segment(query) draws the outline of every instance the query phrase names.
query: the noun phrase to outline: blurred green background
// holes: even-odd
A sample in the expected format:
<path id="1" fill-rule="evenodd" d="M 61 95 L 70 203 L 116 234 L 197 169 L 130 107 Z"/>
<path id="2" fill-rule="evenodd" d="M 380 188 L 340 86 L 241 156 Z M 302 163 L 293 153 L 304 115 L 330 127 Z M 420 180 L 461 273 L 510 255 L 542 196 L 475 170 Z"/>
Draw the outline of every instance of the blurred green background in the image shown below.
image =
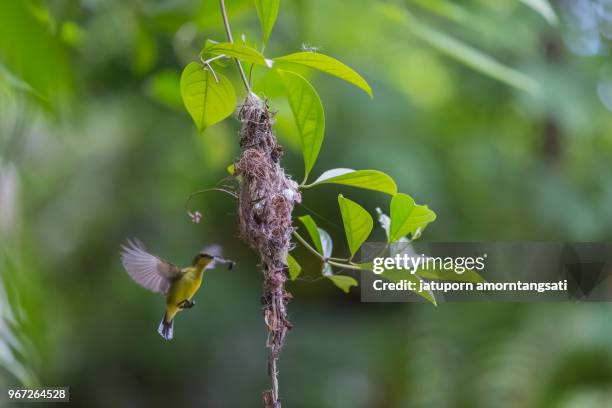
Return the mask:
<path id="1" fill-rule="evenodd" d="M 202 0 L 4 0 L 0 6 L 0 389 L 17 385 L 70 386 L 73 407 L 260 407 L 260 392 L 267 387 L 265 336 L 260 300 L 261 279 L 255 256 L 237 238 L 235 202 L 221 194 L 200 195 L 192 204 L 204 214 L 202 224 L 191 224 L 183 206 L 188 195 L 227 176 L 226 167 L 238 155 L 237 122 L 229 119 L 199 135 L 182 105 L 177 82 L 183 65 L 196 58 L 206 38 L 224 39 L 218 2 Z M 438 212 L 438 220 L 427 228 L 424 239 L 435 241 L 503 240 L 598 241 L 612 238 L 612 62 L 609 55 L 612 32 L 612 3 L 608 0 L 560 0 L 552 3 L 554 14 L 541 1 L 479 0 L 462 1 L 284 0 L 266 55 L 275 56 L 312 46 L 349 64 L 367 79 L 375 92 L 373 100 L 341 81 L 321 75 L 311 75 L 326 108 L 326 140 L 312 175 L 337 167 L 381 169 L 394 177 L 401 190 Z M 317 280 L 316 262 L 298 248 L 295 255 L 305 267 L 305 279 L 289 283 L 292 330 L 280 360 L 280 395 L 286 407 L 612 407 L 612 308 L 607 304 L 410 304 L 361 304 L 358 289 L 346 296 L 326 280 Z M 228 257 L 239 261 L 236 270 L 210 272 L 197 298 L 197 306 L 177 319 L 174 342 L 164 342 L 155 331 L 162 314 L 163 300 L 137 287 L 121 268 L 118 245 L 132 235 L 141 238 L 153 252 L 182 265 L 207 242 L 221 242 Z M 341 248 L 344 241 L 335 197 L 339 191 L 372 209 L 389 205 L 385 195 L 325 186 L 304 192 L 304 202 Z M 302 179 L 302 161 L 286 100 L 276 97 L 274 79 L 257 71 L 253 85 L 278 111 L 276 130 L 286 149 L 284 164 L 296 179 Z M 261 36 L 252 0 L 227 0 L 234 36 L 257 44 Z M 225 70 L 239 84 L 233 65 Z"/>

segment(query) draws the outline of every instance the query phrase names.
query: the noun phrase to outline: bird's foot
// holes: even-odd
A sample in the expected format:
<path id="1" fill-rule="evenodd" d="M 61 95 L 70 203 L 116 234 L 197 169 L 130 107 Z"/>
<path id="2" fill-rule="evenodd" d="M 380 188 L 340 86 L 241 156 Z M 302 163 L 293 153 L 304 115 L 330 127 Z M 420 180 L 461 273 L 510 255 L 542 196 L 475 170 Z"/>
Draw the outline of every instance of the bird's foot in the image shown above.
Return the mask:
<path id="1" fill-rule="evenodd" d="M 196 301 L 192 300 L 185 299 L 178 304 L 178 307 L 182 309 L 188 309 L 192 308 L 195 304 L 195 302 Z"/>

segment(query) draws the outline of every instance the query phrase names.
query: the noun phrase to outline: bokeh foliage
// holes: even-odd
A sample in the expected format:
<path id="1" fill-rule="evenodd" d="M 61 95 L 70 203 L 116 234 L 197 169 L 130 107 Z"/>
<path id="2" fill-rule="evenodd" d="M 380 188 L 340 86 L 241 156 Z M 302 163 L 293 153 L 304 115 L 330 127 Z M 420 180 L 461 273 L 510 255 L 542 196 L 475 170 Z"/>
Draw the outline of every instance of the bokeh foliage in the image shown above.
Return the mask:
<path id="1" fill-rule="evenodd" d="M 206 38 L 224 39 L 218 4 L 213 1 L 28 0 L 0 2 L 0 309 L 0 379 L 3 384 L 70 385 L 76 406 L 254 406 L 266 382 L 264 336 L 259 305 L 260 279 L 253 256 L 236 238 L 234 203 L 223 195 L 204 195 L 193 203 L 204 214 L 201 225 L 191 223 L 183 207 L 189 193 L 216 183 L 238 152 L 236 121 L 225 121 L 199 134 L 182 107 L 179 84 L 181 70 L 189 61 L 196 60 Z M 376 168 L 393 175 L 401 191 L 430 206 L 439 218 L 427 228 L 428 240 L 607 240 L 612 226 L 611 138 L 612 78 L 609 54 L 610 15 L 607 0 L 561 0 L 553 3 L 557 24 L 520 1 L 375 1 L 281 0 L 279 16 L 265 54 L 286 55 L 303 45 L 337 57 L 366 77 L 374 92 L 374 100 L 328 76 L 303 71 L 316 86 L 326 110 L 326 138 L 312 175 L 337 167 Z M 281 362 L 283 399 L 288 406 L 347 407 L 605 407 L 612 391 L 612 323 L 609 305 L 443 304 L 439 305 L 361 304 L 356 290 L 345 296 L 326 280 L 320 281 L 317 262 L 298 249 L 303 279 L 290 284 L 293 329 Z M 177 322 L 175 342 L 163 344 L 155 332 L 163 302 L 135 286 L 121 269 L 117 250 L 124 238 L 137 235 L 163 257 L 185 264 L 205 242 L 223 243 L 228 256 L 240 262 L 235 272 L 210 273 L 195 308 Z M 267 96 L 278 110 L 276 130 L 286 148 L 284 164 L 295 176 L 303 173 L 298 134 L 277 82 L 263 71 L 254 72 L 255 90 Z M 337 186 L 321 186 L 304 192 L 310 210 L 298 208 L 298 216 L 309 214 L 338 242 L 346 240 L 337 200 Z M 260 33 L 254 1 L 227 0 L 235 35 L 257 43 Z M 341 186 L 343 195 L 368 209 L 389 207 L 389 196 Z M 234 71 L 227 69 L 231 82 L 240 83 Z M 375 227 L 376 239 L 385 240 L 383 231 Z"/>

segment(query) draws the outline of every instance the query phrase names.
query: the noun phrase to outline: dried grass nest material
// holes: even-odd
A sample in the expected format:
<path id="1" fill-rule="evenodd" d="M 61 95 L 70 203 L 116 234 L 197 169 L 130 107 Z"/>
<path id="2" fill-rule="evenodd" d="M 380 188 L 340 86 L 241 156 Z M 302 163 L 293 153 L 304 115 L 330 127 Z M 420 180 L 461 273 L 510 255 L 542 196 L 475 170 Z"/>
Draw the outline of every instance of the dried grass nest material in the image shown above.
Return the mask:
<path id="1" fill-rule="evenodd" d="M 272 131 L 273 117 L 265 102 L 254 95 L 250 95 L 240 109 L 239 117 L 243 125 L 240 134 L 241 156 L 236 166 L 236 174 L 241 176 L 239 195 L 240 236 L 262 255 L 264 261 L 280 261 L 285 262 L 293 229 L 291 222 L 291 217 L 295 203 L 299 203 L 301 199 L 297 183 L 288 177 L 280 165 L 280 161 L 283 151 Z"/>
<path id="2" fill-rule="evenodd" d="M 262 398 L 265 408 L 279 408 L 277 361 L 288 331 L 292 326 L 287 317 L 287 305 L 292 295 L 285 290 L 288 268 L 286 261 L 290 248 L 293 229 L 292 222 L 292 214 L 295 204 L 301 202 L 301 197 L 297 183 L 287 176 L 280 164 L 283 151 L 272 131 L 273 115 L 266 103 L 251 93 L 238 112 L 242 125 L 240 136 L 241 156 L 235 167 L 236 175 L 240 175 L 238 215 L 239 219 L 240 237 L 259 253 L 264 276 L 262 302 L 265 322 L 268 330 L 268 335 L 266 345 L 270 352 L 268 364 L 268 371 L 272 381 L 272 388 L 263 392 Z"/>

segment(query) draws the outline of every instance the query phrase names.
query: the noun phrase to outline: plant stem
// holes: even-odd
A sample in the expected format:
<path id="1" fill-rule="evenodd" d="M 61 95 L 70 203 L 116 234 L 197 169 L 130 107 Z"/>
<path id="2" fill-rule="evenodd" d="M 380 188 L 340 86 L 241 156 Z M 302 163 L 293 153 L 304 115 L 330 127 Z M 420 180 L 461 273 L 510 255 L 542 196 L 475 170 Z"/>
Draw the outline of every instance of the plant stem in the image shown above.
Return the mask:
<path id="1" fill-rule="evenodd" d="M 330 264 L 330 265 L 345 269 L 358 270 L 363 270 L 360 266 L 351 263 L 351 264 L 336 262 L 332 259 L 339 259 L 337 258 L 326 258 L 321 254 L 314 248 L 297 232 L 293 231 L 292 235 L 310 252 L 313 254 L 323 262 Z"/>
<path id="2" fill-rule="evenodd" d="M 344 269 L 357 270 L 362 270 L 364 269 L 354 264 L 347 264 L 331 261 L 326 261 L 326 262 L 333 266 Z"/>
<path id="3" fill-rule="evenodd" d="M 224 0 L 220 0 L 220 6 L 224 24 L 224 26 L 228 40 L 228 42 L 233 43 L 233 39 L 230 27 Z M 234 58 L 239 72 L 245 87 L 248 93 L 252 93 L 251 92 L 250 86 L 240 61 L 238 58 Z"/>
<path id="4" fill-rule="evenodd" d="M 325 257 L 322 255 L 314 248 L 298 233 L 294 231 L 293 231 L 292 235 L 310 252 L 317 256 L 320 260 L 325 261 Z"/>

